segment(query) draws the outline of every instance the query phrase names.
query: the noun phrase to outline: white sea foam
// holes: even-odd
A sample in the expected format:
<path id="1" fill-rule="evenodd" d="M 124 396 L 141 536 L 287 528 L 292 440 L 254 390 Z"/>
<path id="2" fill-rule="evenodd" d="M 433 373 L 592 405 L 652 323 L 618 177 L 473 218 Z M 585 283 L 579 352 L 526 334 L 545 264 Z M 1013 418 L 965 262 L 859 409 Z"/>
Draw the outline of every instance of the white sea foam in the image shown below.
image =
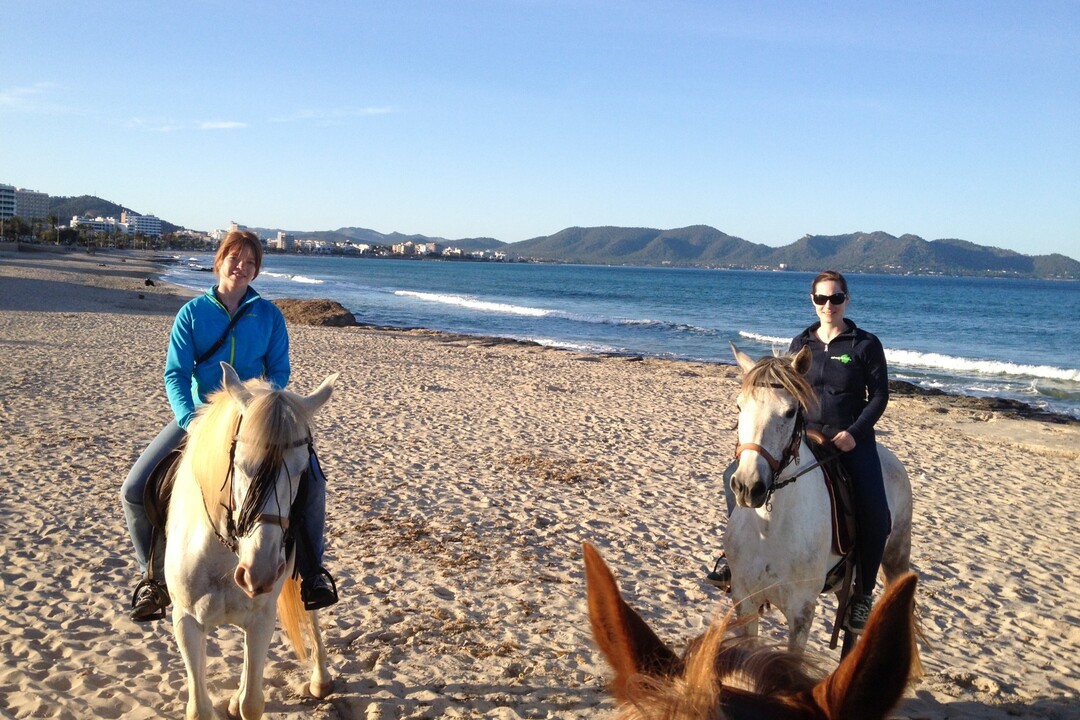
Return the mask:
<path id="1" fill-rule="evenodd" d="M 263 271 L 260 275 L 267 277 L 304 284 L 321 285 L 326 281 L 301 275 Z"/>
<path id="2" fill-rule="evenodd" d="M 739 336 L 755 341 L 765 343 L 776 345 L 781 345 L 785 348 L 790 344 L 791 338 L 778 337 L 765 335 L 748 331 L 739 331 Z"/>
<path id="3" fill-rule="evenodd" d="M 613 353 L 620 351 L 613 347 L 597 343 L 589 343 L 575 342 L 543 337 L 529 337 L 525 339 L 543 346 L 575 351 L 585 353 Z"/>
<path id="4" fill-rule="evenodd" d="M 425 301 L 463 307 L 484 312 L 502 313 L 538 317 L 545 317 L 551 314 L 551 311 L 546 309 L 480 300 L 467 296 L 460 295 L 399 290 L 395 291 L 395 295 L 414 298 Z"/>
<path id="5" fill-rule="evenodd" d="M 903 366 L 991 376 L 1017 376 L 1059 380 L 1070 382 L 1080 382 L 1080 370 L 1042 365 L 1030 365 L 991 360 L 963 358 L 936 353 L 924 353 L 904 350 L 886 349 L 886 358 L 889 363 Z"/>

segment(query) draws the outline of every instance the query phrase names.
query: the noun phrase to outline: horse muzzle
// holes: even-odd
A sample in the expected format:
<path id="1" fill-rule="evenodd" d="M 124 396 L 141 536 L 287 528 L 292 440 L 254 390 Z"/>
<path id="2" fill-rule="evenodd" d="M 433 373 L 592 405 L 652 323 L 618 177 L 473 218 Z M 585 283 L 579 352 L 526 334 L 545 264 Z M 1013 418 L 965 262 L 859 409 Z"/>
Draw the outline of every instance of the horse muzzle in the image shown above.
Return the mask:
<path id="1" fill-rule="evenodd" d="M 286 564 L 282 561 L 273 573 L 256 573 L 252 567 L 244 563 L 238 564 L 234 572 L 234 583 L 251 598 L 271 592 L 284 572 Z"/>
<path id="2" fill-rule="evenodd" d="M 768 484 L 763 480 L 760 472 L 749 471 L 745 473 L 741 472 L 742 463 L 740 467 L 731 478 L 730 487 L 734 495 L 737 505 L 748 508 L 759 508 L 764 505 L 768 497 Z"/>

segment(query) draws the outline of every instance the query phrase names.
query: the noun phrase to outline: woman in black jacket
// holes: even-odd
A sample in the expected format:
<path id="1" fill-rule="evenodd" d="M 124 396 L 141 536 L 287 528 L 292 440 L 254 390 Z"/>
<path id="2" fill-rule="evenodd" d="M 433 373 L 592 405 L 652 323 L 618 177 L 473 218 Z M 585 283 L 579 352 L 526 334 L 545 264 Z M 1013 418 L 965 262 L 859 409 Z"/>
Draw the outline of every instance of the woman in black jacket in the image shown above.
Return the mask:
<path id="1" fill-rule="evenodd" d="M 819 403 L 806 412 L 806 428 L 822 432 L 841 453 L 840 458 L 852 481 L 854 510 L 857 527 L 858 563 L 856 569 L 856 588 L 848 620 L 849 630 L 861 632 L 870 613 L 873 592 L 885 545 L 891 529 L 891 519 L 875 437 L 874 425 L 881 417 L 888 402 L 888 374 L 883 347 L 877 337 L 856 326 L 845 314 L 850 298 L 846 280 L 840 272 L 829 270 L 819 274 L 812 283 L 811 300 L 819 320 L 793 339 L 788 350 L 792 354 L 807 346 L 813 355 L 808 377 Z"/>

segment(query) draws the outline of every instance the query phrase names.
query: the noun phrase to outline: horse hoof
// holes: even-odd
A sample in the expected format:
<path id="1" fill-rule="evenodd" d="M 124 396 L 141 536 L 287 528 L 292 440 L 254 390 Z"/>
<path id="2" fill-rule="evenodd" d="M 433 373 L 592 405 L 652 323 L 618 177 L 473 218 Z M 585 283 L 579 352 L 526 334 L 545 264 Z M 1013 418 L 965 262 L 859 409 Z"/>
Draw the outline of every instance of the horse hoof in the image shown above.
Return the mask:
<path id="1" fill-rule="evenodd" d="M 320 683 L 311 682 L 308 688 L 312 697 L 322 700 L 329 696 L 333 690 L 334 684 L 332 680 Z"/>

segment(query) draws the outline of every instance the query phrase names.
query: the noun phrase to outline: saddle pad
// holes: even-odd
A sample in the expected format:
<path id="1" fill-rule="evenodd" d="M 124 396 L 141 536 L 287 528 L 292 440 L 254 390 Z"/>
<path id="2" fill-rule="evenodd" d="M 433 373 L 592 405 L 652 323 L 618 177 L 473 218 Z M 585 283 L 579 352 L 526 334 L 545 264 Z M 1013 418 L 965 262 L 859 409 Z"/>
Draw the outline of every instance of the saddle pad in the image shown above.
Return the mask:
<path id="1" fill-rule="evenodd" d="M 144 508 L 148 519 L 153 527 L 164 531 L 170 499 L 183 448 L 181 447 L 172 451 L 161 460 L 151 473 L 144 488 Z"/>

